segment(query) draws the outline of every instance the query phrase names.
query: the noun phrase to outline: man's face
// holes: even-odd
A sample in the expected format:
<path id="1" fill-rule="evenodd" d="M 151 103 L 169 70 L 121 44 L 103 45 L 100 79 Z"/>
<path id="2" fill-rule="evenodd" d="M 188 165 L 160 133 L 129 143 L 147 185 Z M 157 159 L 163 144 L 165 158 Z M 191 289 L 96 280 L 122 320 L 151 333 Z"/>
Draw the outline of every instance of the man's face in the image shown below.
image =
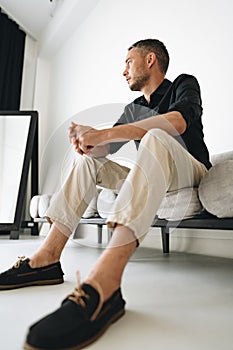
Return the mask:
<path id="1" fill-rule="evenodd" d="M 126 59 L 126 67 L 123 73 L 124 77 L 125 76 L 129 86 L 132 91 L 141 91 L 142 89 L 147 83 L 149 79 L 149 72 L 147 68 L 145 55 L 143 55 L 142 50 L 138 48 L 132 48 L 128 53 Z"/>

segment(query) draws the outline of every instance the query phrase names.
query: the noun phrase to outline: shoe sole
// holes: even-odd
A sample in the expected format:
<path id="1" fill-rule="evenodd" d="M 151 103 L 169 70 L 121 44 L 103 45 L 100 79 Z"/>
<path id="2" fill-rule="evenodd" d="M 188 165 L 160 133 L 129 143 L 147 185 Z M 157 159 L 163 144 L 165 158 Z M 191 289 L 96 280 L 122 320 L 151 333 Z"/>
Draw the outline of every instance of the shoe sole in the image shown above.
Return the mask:
<path id="1" fill-rule="evenodd" d="M 63 277 L 62 279 L 44 280 L 39 281 L 27 282 L 19 284 L 12 285 L 0 286 L 0 290 L 8 290 L 25 287 L 34 286 L 51 285 L 60 284 L 64 282 L 64 281 Z"/>
<path id="2" fill-rule="evenodd" d="M 93 343 L 97 340 L 105 333 L 108 328 L 125 314 L 125 309 L 122 309 L 112 317 L 100 331 L 93 337 L 89 339 L 84 342 L 73 347 L 65 348 L 53 348 L 53 350 L 80 350 Z M 49 350 L 49 348 L 45 349 L 46 348 L 40 348 L 34 347 L 29 344 L 26 341 L 24 345 L 24 350 Z"/>

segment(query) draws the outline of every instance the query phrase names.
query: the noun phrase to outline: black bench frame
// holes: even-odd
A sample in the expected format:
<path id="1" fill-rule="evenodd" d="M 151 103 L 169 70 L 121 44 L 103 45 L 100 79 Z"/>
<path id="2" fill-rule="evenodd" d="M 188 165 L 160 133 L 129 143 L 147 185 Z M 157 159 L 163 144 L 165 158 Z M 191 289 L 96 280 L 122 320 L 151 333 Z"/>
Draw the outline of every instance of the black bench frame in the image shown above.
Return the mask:
<path id="1" fill-rule="evenodd" d="M 163 253 L 168 254 L 170 250 L 170 230 L 175 228 L 196 229 L 222 230 L 233 230 L 233 218 L 217 218 L 216 216 L 212 215 L 205 211 L 202 212 L 202 213 L 192 218 L 179 221 L 168 221 L 164 219 L 155 218 L 153 223 L 152 223 L 151 227 L 156 227 L 161 228 L 162 245 Z M 98 243 L 102 244 L 102 229 L 105 224 L 105 219 L 98 217 L 92 217 L 94 218 L 81 219 L 80 224 L 92 224 L 97 225 L 98 231 Z"/>

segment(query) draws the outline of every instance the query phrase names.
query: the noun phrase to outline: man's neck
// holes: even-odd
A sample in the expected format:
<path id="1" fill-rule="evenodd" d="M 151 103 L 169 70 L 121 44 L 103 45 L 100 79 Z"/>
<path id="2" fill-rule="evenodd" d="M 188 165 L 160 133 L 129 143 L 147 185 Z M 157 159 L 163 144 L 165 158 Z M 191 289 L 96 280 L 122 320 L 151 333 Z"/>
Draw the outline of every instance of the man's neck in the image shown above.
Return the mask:
<path id="1" fill-rule="evenodd" d="M 150 101 L 150 97 L 153 92 L 161 85 L 164 80 L 164 75 L 160 75 L 162 76 L 157 77 L 151 81 L 149 81 L 147 85 L 142 88 L 141 91 L 143 94 L 149 105 Z"/>

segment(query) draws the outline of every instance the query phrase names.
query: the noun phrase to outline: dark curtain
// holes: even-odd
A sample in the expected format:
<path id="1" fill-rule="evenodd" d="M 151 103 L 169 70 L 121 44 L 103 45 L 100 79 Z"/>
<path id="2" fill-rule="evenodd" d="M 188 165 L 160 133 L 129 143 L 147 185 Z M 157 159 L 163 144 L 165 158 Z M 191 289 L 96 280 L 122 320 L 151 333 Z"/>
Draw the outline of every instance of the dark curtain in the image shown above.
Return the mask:
<path id="1" fill-rule="evenodd" d="M 20 106 L 20 101 L 21 89 L 23 66 L 24 56 L 25 38 L 25 34 L 19 27 L 15 22 L 8 18 L 6 14 L 2 13 L 0 8 L 0 110 L 19 110 Z"/>

